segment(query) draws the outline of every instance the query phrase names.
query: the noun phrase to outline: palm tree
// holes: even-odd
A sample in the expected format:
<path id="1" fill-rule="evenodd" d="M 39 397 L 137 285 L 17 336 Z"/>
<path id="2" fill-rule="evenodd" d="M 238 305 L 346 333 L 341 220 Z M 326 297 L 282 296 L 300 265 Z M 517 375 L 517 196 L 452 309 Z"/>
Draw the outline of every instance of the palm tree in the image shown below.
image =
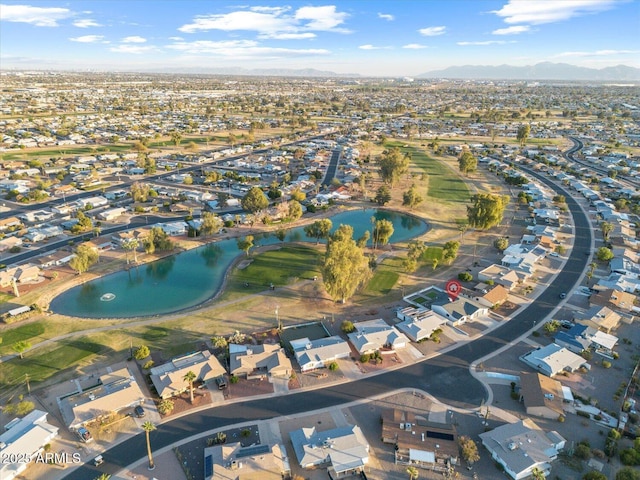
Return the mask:
<path id="1" fill-rule="evenodd" d="M 409 480 L 417 480 L 418 478 L 419 473 L 417 468 L 413 466 L 409 466 L 408 468 L 407 466 L 406 472 L 409 476 Z"/>
<path id="2" fill-rule="evenodd" d="M 102 473 L 102 474 L 95 478 L 94 480 L 109 480 L 111 477 L 111 475 L 107 473 Z"/>
<path id="3" fill-rule="evenodd" d="M 146 435 L 147 451 L 149 462 L 149 469 L 152 470 L 156 467 L 155 466 L 153 459 L 150 442 L 150 435 L 149 437 L 150 432 L 156 429 L 156 427 L 153 423 L 149 421 L 145 421 L 142 425 L 142 429 L 144 430 Z"/>
<path id="4" fill-rule="evenodd" d="M 194 403 L 193 388 L 193 383 L 196 379 L 197 378 L 196 374 L 192 371 L 189 371 L 184 375 L 183 380 L 189 383 L 190 397 L 190 401 L 192 405 Z"/>

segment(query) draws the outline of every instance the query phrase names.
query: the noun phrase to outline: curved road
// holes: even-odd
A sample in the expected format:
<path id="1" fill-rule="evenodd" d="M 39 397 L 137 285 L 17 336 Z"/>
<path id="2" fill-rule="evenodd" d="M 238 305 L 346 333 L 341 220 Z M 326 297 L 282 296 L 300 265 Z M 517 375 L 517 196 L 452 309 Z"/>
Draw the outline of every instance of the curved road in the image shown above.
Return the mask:
<path id="1" fill-rule="evenodd" d="M 248 421 L 266 419 L 340 405 L 382 394 L 401 388 L 413 388 L 426 391 L 446 404 L 457 406 L 480 406 L 488 396 L 483 385 L 470 374 L 469 367 L 473 361 L 489 354 L 511 342 L 530 329 L 533 320 L 538 321 L 550 314 L 558 306 L 560 293 L 570 291 L 581 279 L 592 245 L 592 233 L 589 222 L 583 210 L 565 189 L 534 173 L 529 172 L 558 193 L 564 195 L 574 220 L 575 230 L 575 243 L 564 268 L 537 299 L 510 320 L 486 335 L 462 345 L 446 353 L 400 369 L 348 383 L 341 384 L 314 391 L 304 391 L 280 397 L 249 400 L 238 403 L 224 405 L 195 413 L 158 425 L 157 430 L 151 433 L 151 443 L 154 450 L 168 446 L 184 438 L 209 430 Z M 140 459 L 146 455 L 145 436 L 141 433 L 115 446 L 103 453 L 105 463 L 98 469 L 88 463 L 69 473 L 65 478 L 83 480 L 96 477 L 103 472 L 114 473 Z"/>

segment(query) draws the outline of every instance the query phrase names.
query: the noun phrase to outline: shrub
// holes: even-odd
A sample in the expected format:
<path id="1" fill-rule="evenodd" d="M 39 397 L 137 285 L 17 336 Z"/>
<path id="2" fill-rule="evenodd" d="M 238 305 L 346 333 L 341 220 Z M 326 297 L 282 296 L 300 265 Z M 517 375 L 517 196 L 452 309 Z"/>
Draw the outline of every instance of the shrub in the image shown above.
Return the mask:
<path id="1" fill-rule="evenodd" d="M 607 369 L 611 368 L 612 365 L 611 362 L 607 361 L 608 360 L 603 360 L 602 363 L 603 368 Z"/>
<path id="2" fill-rule="evenodd" d="M 328 366 L 328 369 L 331 371 L 335 371 L 339 369 L 337 362 L 333 361 L 335 362 L 331 362 Z"/>
<path id="3" fill-rule="evenodd" d="M 155 362 L 153 360 L 149 360 L 143 365 L 143 369 L 148 369 L 152 368 Z"/>
<path id="4" fill-rule="evenodd" d="M 591 456 L 591 450 L 588 445 L 580 444 L 576 447 L 574 454 L 575 457 L 580 459 L 583 460 L 587 460 L 592 457 Z"/>
<path id="5" fill-rule="evenodd" d="M 473 280 L 473 277 L 471 273 L 467 272 L 462 272 L 458 274 L 458 279 L 461 281 L 465 282 L 469 282 Z"/>
<path id="6" fill-rule="evenodd" d="M 578 410 L 576 413 L 579 416 L 581 416 L 585 418 L 591 418 L 590 414 L 587 412 Z"/>
<path id="7" fill-rule="evenodd" d="M 371 356 L 368 354 L 362 354 L 360 357 L 360 362 L 363 363 L 368 363 L 370 360 Z"/>
<path id="8" fill-rule="evenodd" d="M 134 356 L 137 360 L 141 360 L 149 356 L 150 352 L 149 348 L 145 345 L 141 345 L 141 346 L 137 348 Z"/>
<path id="9" fill-rule="evenodd" d="M 173 401 L 169 399 L 162 399 L 158 405 L 158 412 L 163 415 L 166 415 L 172 412 L 175 406 Z"/>
<path id="10" fill-rule="evenodd" d="M 355 331 L 355 328 L 354 323 L 348 320 L 344 320 L 341 325 L 341 329 L 345 334 L 351 333 Z"/>
<path id="11" fill-rule="evenodd" d="M 233 384 L 237 384 L 239 382 L 239 378 L 235 375 L 232 375 L 230 378 L 230 383 Z"/>
<path id="12" fill-rule="evenodd" d="M 511 398 L 515 400 L 519 400 L 519 394 L 517 392 L 513 391 L 511 392 L 510 393 Z"/>
<path id="13" fill-rule="evenodd" d="M 563 423 L 564 423 L 566 419 L 564 415 L 560 415 L 557 420 L 558 422 Z"/>

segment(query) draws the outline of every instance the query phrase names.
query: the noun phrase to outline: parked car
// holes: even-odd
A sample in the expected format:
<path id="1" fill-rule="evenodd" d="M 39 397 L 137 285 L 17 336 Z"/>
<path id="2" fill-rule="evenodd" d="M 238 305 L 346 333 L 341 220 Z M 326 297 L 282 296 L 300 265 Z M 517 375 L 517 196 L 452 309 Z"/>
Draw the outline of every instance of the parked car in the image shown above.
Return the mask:
<path id="1" fill-rule="evenodd" d="M 87 443 L 93 440 L 93 438 L 91 434 L 86 428 L 82 427 L 79 427 L 76 432 L 78 436 L 82 442 Z"/>
<path id="2" fill-rule="evenodd" d="M 561 299 L 562 299 L 566 298 L 567 294 L 564 292 L 560 294 L 559 297 Z"/>
<path id="3" fill-rule="evenodd" d="M 102 456 L 103 455 L 99 455 L 95 457 L 93 462 L 95 466 L 98 466 L 105 462 Z"/>
<path id="4" fill-rule="evenodd" d="M 549 255 L 552 257 L 559 257 L 559 254 L 556 252 L 551 252 Z"/>
<path id="5" fill-rule="evenodd" d="M 134 408 L 134 413 L 136 417 L 141 418 L 145 416 L 145 412 L 142 406 L 138 405 Z"/>

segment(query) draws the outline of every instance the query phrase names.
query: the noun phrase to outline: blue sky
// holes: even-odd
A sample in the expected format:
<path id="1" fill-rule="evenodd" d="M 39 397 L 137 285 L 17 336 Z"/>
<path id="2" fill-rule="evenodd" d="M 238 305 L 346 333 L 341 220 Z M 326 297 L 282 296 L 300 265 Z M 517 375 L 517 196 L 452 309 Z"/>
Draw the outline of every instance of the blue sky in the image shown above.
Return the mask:
<path id="1" fill-rule="evenodd" d="M 104 0 L 100 1 L 52 0 L 0 0 L 0 68 L 135 70 L 189 69 L 233 67 L 256 68 L 307 68 L 376 76 L 410 76 L 455 65 L 531 65 L 542 61 L 561 62 L 596 68 L 622 64 L 640 67 L 640 0 L 376 0 L 282 2 L 246 0 L 234 1 L 212 0 Z"/>

